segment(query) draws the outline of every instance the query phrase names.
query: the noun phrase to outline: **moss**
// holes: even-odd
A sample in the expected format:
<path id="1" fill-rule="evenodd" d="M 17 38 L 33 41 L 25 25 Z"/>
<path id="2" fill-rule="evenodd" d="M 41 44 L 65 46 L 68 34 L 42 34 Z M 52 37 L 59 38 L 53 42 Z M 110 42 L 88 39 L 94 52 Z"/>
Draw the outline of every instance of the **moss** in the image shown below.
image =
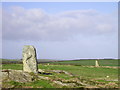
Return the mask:
<path id="1" fill-rule="evenodd" d="M 50 84 L 51 82 L 50 81 L 42 80 L 37 80 L 37 81 L 29 83 L 29 85 L 32 85 L 34 89 L 35 88 L 41 88 L 39 87 L 44 88 L 55 88 Z"/>
<path id="2" fill-rule="evenodd" d="M 23 83 L 12 81 L 8 81 L 10 82 L 4 82 L 2 87 L 5 88 L 20 88 L 25 84 Z"/>
<path id="3" fill-rule="evenodd" d="M 32 76 L 33 76 L 32 81 L 34 81 L 38 80 L 38 75 L 32 72 L 28 73 Z"/>

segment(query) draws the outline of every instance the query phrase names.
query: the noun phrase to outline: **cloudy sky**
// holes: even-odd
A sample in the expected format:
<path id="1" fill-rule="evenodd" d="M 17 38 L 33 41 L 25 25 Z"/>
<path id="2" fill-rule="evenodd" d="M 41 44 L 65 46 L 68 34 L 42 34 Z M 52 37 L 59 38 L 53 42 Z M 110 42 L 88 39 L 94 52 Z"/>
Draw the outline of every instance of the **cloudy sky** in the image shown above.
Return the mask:
<path id="1" fill-rule="evenodd" d="M 118 21 L 117 14 L 117 2 L 84 2 L 86 3 L 80 2 L 73 3 L 67 2 L 61 2 L 56 3 L 52 2 L 44 2 L 46 3 L 40 2 L 31 3 L 29 2 L 20 2 L 16 3 L 11 2 L 7 3 L 3 3 L 2 6 L 2 30 L 3 28 L 2 34 L 2 38 L 3 42 L 2 43 L 3 47 L 2 58 L 17 59 L 21 59 L 22 57 L 22 49 L 24 45 L 34 45 L 37 50 L 37 57 L 40 59 L 69 59 L 90 58 L 117 58 L 118 56 L 118 40 L 117 19 Z"/>

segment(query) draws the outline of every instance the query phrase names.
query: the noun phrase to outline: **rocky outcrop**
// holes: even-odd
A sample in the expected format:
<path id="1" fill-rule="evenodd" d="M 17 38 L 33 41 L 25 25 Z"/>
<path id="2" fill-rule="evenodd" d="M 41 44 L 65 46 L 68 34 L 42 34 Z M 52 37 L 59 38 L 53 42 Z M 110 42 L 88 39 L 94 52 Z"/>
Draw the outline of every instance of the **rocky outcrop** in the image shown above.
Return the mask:
<path id="1" fill-rule="evenodd" d="M 10 81 L 8 80 L 19 82 L 30 82 L 34 81 L 34 78 L 30 73 L 26 72 L 22 71 L 24 70 L 12 70 L 8 69 L 10 70 L 2 70 L 2 81 Z"/>

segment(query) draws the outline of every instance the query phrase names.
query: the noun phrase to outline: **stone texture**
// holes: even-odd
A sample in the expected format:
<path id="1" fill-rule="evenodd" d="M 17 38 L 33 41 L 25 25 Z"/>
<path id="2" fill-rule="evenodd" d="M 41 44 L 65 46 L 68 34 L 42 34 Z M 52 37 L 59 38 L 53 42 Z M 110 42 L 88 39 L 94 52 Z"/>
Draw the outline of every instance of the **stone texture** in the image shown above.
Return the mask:
<path id="1" fill-rule="evenodd" d="M 99 67 L 99 64 L 97 59 L 95 62 L 95 66 L 98 67 Z"/>
<path id="2" fill-rule="evenodd" d="M 23 71 L 28 72 L 32 72 L 37 73 L 38 72 L 38 68 L 36 55 L 36 51 L 34 47 L 30 45 L 26 45 L 25 47 L 24 45 L 23 52 Z"/>
<path id="3" fill-rule="evenodd" d="M 2 81 L 5 82 L 9 81 L 10 79 L 10 81 L 23 82 L 30 82 L 34 81 L 34 78 L 30 73 L 26 72 L 22 71 L 24 70 L 3 70 L 2 73 Z"/>

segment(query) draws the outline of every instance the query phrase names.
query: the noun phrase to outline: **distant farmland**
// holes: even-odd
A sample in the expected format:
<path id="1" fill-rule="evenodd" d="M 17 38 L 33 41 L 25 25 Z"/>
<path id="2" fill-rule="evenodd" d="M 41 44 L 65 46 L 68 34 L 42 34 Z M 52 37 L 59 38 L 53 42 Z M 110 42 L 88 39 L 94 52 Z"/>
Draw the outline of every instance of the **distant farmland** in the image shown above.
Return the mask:
<path id="1" fill-rule="evenodd" d="M 38 59 L 38 63 L 42 63 L 45 64 L 43 63 L 48 64 L 46 63 L 52 64 L 67 65 L 72 65 L 87 66 L 94 66 L 95 64 L 95 59 L 89 59 L 75 60 L 59 60 L 45 59 Z M 118 60 L 116 59 L 99 59 L 99 62 L 100 66 L 118 66 Z M 18 64 L 22 64 L 22 60 L 12 59 L 2 59 L 2 64 L 14 64 L 14 63 Z"/>
<path id="2" fill-rule="evenodd" d="M 86 66 L 94 66 L 95 64 L 95 60 L 74 60 L 70 61 L 66 61 L 52 62 L 49 63 L 53 64 L 60 64 L 65 65 L 66 64 L 75 65 L 79 65 L 83 66 L 81 65 Z M 100 66 L 118 66 L 118 60 L 116 59 L 106 60 L 108 59 L 100 59 L 99 62 Z"/>

